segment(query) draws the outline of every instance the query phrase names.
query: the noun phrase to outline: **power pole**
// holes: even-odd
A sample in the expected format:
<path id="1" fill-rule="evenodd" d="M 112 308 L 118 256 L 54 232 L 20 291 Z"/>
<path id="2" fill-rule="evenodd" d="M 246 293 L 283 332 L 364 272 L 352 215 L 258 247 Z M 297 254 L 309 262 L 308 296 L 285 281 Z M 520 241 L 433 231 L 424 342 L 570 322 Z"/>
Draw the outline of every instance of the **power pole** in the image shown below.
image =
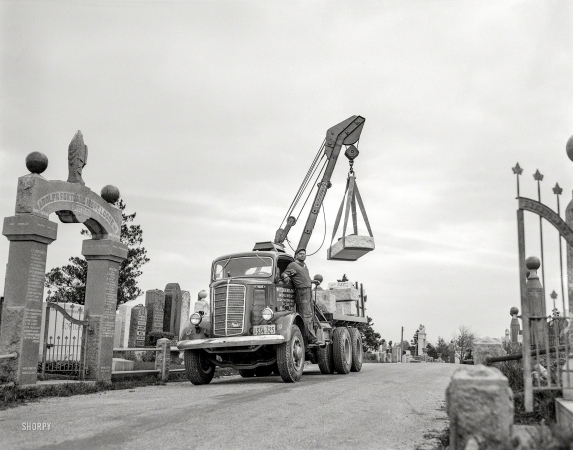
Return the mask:
<path id="1" fill-rule="evenodd" d="M 400 350 L 400 354 L 399 359 L 400 357 L 400 362 L 402 362 L 403 349 L 402 346 L 403 338 L 404 328 L 402 325 L 401 329 L 401 333 Z"/>

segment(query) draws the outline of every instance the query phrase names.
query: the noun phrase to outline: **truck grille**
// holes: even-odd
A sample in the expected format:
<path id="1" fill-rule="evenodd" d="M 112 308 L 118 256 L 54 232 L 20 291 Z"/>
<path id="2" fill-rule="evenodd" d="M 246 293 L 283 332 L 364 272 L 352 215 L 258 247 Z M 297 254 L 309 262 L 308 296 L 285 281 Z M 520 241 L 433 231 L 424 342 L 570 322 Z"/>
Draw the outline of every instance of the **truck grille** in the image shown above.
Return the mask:
<path id="1" fill-rule="evenodd" d="M 245 302 L 246 290 L 245 286 L 239 285 L 228 284 L 214 288 L 214 335 L 223 336 L 239 335 L 243 333 L 244 329 Z"/>

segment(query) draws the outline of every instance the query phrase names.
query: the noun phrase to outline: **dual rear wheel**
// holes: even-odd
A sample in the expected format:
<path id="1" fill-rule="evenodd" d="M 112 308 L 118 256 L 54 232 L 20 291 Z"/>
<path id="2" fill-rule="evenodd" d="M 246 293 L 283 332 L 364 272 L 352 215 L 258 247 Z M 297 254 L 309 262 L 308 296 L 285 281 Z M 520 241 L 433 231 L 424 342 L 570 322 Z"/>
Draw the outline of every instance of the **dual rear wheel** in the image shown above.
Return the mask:
<path id="1" fill-rule="evenodd" d="M 355 372 L 359 372 L 362 366 L 363 356 L 362 338 L 358 329 L 354 328 L 339 327 L 334 329 L 332 343 L 328 343 L 323 347 L 319 347 L 318 352 L 318 363 L 322 374 L 331 374 L 335 371 L 341 374 L 348 374 L 350 371 Z"/>

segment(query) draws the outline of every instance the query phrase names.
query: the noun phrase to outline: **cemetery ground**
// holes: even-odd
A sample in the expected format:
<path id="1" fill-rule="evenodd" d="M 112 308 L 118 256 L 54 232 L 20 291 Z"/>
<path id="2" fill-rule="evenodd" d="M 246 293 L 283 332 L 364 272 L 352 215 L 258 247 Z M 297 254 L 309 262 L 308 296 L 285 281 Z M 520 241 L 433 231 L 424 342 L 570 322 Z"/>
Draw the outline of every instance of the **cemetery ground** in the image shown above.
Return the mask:
<path id="1" fill-rule="evenodd" d="M 451 364 L 364 364 L 361 372 L 344 375 L 322 375 L 316 365 L 308 365 L 300 383 L 285 384 L 278 376 L 244 379 L 239 376 L 222 377 L 205 386 L 195 386 L 188 382 L 171 382 L 161 385 L 106 391 L 63 398 L 44 398 L 21 406 L 0 411 L 0 448 L 226 448 L 259 448 L 272 449 L 337 448 L 388 449 L 441 448 L 439 441 L 428 436 L 437 436 L 447 428 L 448 422 L 444 406 L 446 388 L 452 374 L 459 366 Z M 39 430 L 27 430 L 27 424 L 49 424 Z"/>

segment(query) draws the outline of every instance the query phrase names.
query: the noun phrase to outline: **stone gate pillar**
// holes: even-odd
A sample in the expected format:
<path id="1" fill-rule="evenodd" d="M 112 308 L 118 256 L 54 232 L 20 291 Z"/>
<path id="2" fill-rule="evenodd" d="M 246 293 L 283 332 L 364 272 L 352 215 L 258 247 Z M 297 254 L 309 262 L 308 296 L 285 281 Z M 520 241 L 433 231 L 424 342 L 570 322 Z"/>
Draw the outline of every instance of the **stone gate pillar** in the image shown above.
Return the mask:
<path id="1" fill-rule="evenodd" d="M 86 282 L 85 305 L 86 317 L 89 322 L 86 363 L 89 378 L 110 382 L 111 376 L 115 321 L 115 314 L 117 303 L 117 294 L 120 263 L 127 258 L 128 247 L 123 243 L 107 239 L 96 240 L 90 239 L 83 242 L 82 254 L 88 262 L 88 273 Z"/>
<path id="2" fill-rule="evenodd" d="M 4 218 L 3 233 L 10 242 L 5 282 L 5 295 L 2 314 L 2 326 L 0 332 L 0 354 L 18 353 L 17 359 L 0 360 L 0 376 L 21 385 L 36 384 L 38 363 L 44 282 L 47 252 L 47 246 L 57 238 L 57 224 L 46 219 L 31 215 L 18 215 Z"/>

